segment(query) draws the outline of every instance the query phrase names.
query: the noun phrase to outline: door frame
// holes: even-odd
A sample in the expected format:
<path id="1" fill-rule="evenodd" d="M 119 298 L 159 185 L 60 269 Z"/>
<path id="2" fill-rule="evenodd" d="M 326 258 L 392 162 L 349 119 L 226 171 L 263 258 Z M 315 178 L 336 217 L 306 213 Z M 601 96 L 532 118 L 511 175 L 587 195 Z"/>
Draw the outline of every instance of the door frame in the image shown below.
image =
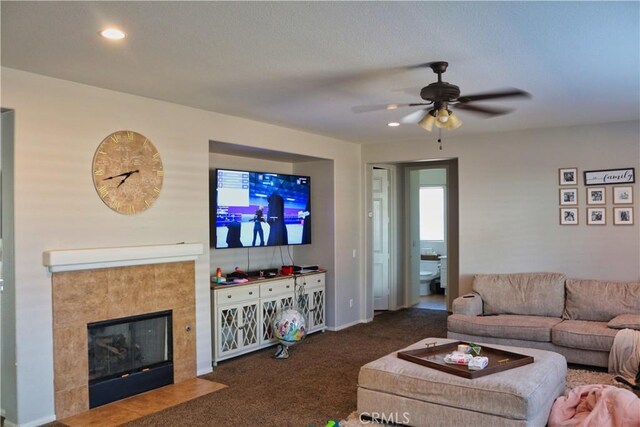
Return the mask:
<path id="1" fill-rule="evenodd" d="M 403 164 L 403 176 L 405 180 L 408 175 L 409 171 L 428 169 L 446 169 L 447 192 L 446 196 L 447 206 L 447 223 L 446 230 L 447 252 L 447 290 L 446 301 L 447 311 L 451 312 L 452 301 L 459 296 L 459 205 L 458 166 L 458 158 L 451 159 L 417 162 Z M 403 231 L 403 250 L 406 254 L 403 265 L 404 269 L 403 303 L 405 307 L 411 307 L 411 261 L 410 257 L 412 253 L 409 204 L 410 204 L 408 187 L 405 191 L 404 215 L 405 223 Z"/>
<path id="2" fill-rule="evenodd" d="M 372 172 L 374 168 L 383 169 L 388 171 L 389 198 L 388 203 L 389 229 L 389 296 L 388 307 L 391 312 L 402 308 L 398 303 L 398 293 L 401 281 L 398 276 L 399 267 L 398 250 L 398 227 L 397 174 L 398 165 L 379 163 L 367 163 L 365 167 L 365 203 L 365 231 L 364 235 L 365 249 L 364 289 L 362 294 L 365 295 L 365 304 L 361 304 L 361 320 L 372 321 L 374 312 L 374 297 L 372 277 L 373 263 L 372 239 L 373 231 L 372 215 L 373 211 L 372 188 Z"/>

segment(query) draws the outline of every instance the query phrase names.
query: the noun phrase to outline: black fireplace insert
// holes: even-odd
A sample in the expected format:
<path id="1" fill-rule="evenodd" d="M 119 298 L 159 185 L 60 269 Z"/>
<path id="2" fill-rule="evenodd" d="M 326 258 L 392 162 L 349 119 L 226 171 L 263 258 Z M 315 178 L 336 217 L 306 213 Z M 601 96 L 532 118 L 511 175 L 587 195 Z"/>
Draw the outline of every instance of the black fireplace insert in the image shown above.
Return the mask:
<path id="1" fill-rule="evenodd" d="M 165 311 L 87 324 L 88 334 L 89 396 L 89 407 L 92 408 L 173 383 L 172 324 L 172 311 Z"/>

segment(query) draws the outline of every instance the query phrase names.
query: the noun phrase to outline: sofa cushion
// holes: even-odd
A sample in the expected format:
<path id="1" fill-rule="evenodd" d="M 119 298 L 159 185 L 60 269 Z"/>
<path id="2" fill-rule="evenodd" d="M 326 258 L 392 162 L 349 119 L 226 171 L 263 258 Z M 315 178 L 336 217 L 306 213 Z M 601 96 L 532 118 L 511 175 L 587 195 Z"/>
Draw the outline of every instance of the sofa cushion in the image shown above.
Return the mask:
<path id="1" fill-rule="evenodd" d="M 578 320 L 589 320 L 603 322 L 607 322 L 618 315 L 623 314 L 640 314 L 640 282 L 610 282 L 594 280 L 586 280 L 566 279 L 566 305 L 563 315 L 563 319 Z"/>
<path id="2" fill-rule="evenodd" d="M 556 345 L 578 349 L 608 352 L 611 348 L 616 334 L 618 330 L 608 328 L 606 322 L 602 322 L 575 320 L 565 320 L 552 328 L 552 342 Z"/>
<path id="3" fill-rule="evenodd" d="M 514 314 L 556 317 L 561 318 L 565 303 L 565 275 L 558 273 L 514 273 L 512 274 L 480 274 L 475 276 L 472 287 L 474 291 L 482 296 L 484 314 Z"/>
<path id="4" fill-rule="evenodd" d="M 551 332 L 553 326 L 563 321 L 560 318 L 536 316 L 514 315 L 474 316 L 470 316 L 457 314 L 448 315 L 447 324 L 448 331 L 469 335 L 510 339 L 516 339 L 529 341 L 550 342 L 552 337 Z"/>
<path id="5" fill-rule="evenodd" d="M 617 316 L 608 322 L 608 327 L 614 329 L 624 329 L 628 328 L 631 329 L 640 330 L 640 314 L 625 314 Z"/>

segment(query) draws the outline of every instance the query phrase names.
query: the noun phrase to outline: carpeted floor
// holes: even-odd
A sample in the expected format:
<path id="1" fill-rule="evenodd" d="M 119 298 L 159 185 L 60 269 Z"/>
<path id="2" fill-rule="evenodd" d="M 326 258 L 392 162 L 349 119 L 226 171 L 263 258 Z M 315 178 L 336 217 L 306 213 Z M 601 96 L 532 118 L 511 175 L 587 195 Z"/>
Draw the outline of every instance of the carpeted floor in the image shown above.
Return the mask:
<path id="1" fill-rule="evenodd" d="M 222 362 L 203 378 L 228 385 L 228 388 L 216 392 L 128 423 L 128 427 L 183 426 L 197 427 L 236 426 L 324 427 L 328 420 L 345 420 L 357 409 L 356 388 L 359 369 L 362 365 L 425 337 L 445 337 L 447 312 L 412 308 L 393 312 L 384 312 L 376 316 L 372 322 L 353 326 L 342 331 L 313 334 L 300 344 L 291 348 L 289 360 L 273 359 L 275 348 L 269 348 Z M 570 378 L 571 384 L 602 382 L 608 376 L 603 370 L 582 369 L 575 372 L 575 381 Z"/>
<path id="2" fill-rule="evenodd" d="M 424 337 L 446 337 L 446 311 L 408 309 L 395 312 L 386 312 L 376 316 L 373 322 L 357 325 L 338 332 L 317 333 L 307 337 L 303 343 L 291 348 L 289 360 L 273 360 L 274 349 L 270 348 L 222 362 L 215 368 L 214 372 L 203 377 L 228 385 L 228 388 L 153 415 L 128 423 L 128 427 L 183 426 L 261 426 L 324 427 L 329 419 L 338 420 L 345 418 L 356 409 L 356 389 L 358 373 L 360 366 Z"/>

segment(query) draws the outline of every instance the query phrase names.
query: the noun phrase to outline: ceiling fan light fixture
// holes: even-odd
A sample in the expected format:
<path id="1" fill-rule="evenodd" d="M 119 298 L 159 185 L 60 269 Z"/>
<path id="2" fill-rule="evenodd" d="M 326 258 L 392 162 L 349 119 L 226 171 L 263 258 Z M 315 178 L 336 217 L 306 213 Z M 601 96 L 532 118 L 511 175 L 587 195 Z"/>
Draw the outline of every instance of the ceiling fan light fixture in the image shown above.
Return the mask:
<path id="1" fill-rule="evenodd" d="M 437 118 L 439 122 L 446 123 L 449 119 L 449 111 L 444 106 L 439 109 L 437 114 Z"/>
<path id="2" fill-rule="evenodd" d="M 419 126 L 428 131 L 431 132 L 433 128 L 433 126 L 437 121 L 434 112 L 436 111 L 432 110 L 425 114 L 425 115 L 418 123 Z"/>
<path id="3" fill-rule="evenodd" d="M 450 112 L 448 121 L 447 122 L 447 129 L 452 130 L 459 128 L 462 124 L 463 123 L 454 112 Z"/>

